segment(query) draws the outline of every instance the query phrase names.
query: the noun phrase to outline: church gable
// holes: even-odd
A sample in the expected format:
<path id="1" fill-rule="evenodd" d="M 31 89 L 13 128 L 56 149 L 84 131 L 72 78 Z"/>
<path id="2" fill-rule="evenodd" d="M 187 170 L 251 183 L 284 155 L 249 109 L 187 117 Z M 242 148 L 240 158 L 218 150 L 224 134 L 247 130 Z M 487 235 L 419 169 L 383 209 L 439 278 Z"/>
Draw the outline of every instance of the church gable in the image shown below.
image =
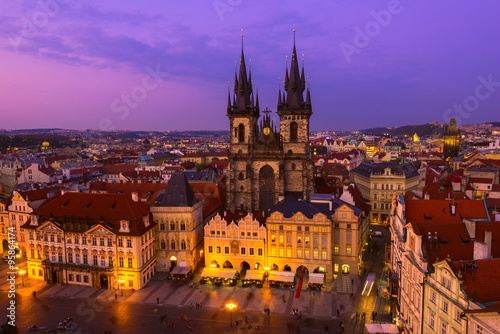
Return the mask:
<path id="1" fill-rule="evenodd" d="M 64 231 L 53 222 L 47 220 L 42 224 L 38 230 L 44 232 L 62 232 Z"/>
<path id="2" fill-rule="evenodd" d="M 107 229 L 100 225 L 96 225 L 84 233 L 87 234 L 97 235 L 106 236 L 113 236 L 114 234 Z"/>

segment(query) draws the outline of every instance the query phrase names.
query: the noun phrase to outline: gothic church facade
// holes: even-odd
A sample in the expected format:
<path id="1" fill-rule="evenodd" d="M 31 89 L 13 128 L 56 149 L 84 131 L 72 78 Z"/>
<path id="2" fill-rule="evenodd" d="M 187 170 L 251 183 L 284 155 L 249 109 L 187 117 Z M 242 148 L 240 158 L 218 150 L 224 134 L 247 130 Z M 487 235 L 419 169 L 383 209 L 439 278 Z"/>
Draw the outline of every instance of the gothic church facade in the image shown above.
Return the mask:
<path id="1" fill-rule="evenodd" d="M 235 75 L 234 93 L 228 92 L 227 115 L 230 121 L 230 141 L 226 209 L 232 211 L 240 210 L 251 211 L 267 211 L 290 193 L 307 200 L 314 189 L 313 180 L 313 170 L 314 166 L 309 153 L 309 122 L 312 112 L 309 88 L 306 89 L 304 67 L 299 71 L 296 48 L 294 42 L 290 73 L 286 67 L 284 91 L 279 90 L 277 113 L 281 122 L 277 127 L 271 119 L 271 111 L 266 108 L 261 118 L 258 95 L 254 94 L 251 73 L 247 74 L 243 49 L 241 55 L 239 73 Z"/>

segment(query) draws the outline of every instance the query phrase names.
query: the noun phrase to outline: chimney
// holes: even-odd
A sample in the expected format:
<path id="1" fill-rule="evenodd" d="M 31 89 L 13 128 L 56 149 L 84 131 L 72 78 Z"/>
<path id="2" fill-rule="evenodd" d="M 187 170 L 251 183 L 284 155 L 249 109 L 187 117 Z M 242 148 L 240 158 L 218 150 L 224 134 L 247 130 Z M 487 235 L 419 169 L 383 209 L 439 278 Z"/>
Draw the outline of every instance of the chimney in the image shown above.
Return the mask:
<path id="1" fill-rule="evenodd" d="M 486 247 L 486 259 L 490 259 L 492 256 L 491 256 L 492 238 L 492 231 L 485 231 L 485 235 L 484 240 Z"/>
<path id="2" fill-rule="evenodd" d="M 424 200 L 429 200 L 430 198 L 429 194 L 426 192 L 424 196 Z"/>
<path id="3" fill-rule="evenodd" d="M 64 195 L 65 193 L 65 189 L 61 189 L 61 195 Z"/>
<path id="4" fill-rule="evenodd" d="M 329 211 L 332 211 L 332 208 L 333 200 L 330 200 L 329 203 Z"/>
<path id="5" fill-rule="evenodd" d="M 131 193 L 132 200 L 135 202 L 138 202 L 139 198 L 138 200 L 138 193 L 139 192 L 135 191 Z"/>

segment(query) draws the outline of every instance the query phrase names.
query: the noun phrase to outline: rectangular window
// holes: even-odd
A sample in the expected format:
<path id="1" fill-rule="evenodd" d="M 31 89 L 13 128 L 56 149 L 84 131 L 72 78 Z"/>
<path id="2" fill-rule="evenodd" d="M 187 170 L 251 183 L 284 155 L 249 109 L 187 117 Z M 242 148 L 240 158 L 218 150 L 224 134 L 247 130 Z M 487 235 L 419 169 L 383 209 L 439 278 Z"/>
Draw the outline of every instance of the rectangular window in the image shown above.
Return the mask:
<path id="1" fill-rule="evenodd" d="M 351 243 L 352 242 L 351 235 L 352 234 L 348 233 L 346 235 L 346 242 Z"/>
<path id="2" fill-rule="evenodd" d="M 271 235 L 271 242 L 275 242 L 276 240 L 276 236 L 275 235 Z"/>
<path id="3" fill-rule="evenodd" d="M 441 334 L 447 334 L 447 325 L 444 323 L 442 323 L 441 332 Z"/>
<path id="4" fill-rule="evenodd" d="M 76 280 L 77 282 L 81 282 L 81 275 L 77 274 L 76 276 Z"/>
<path id="5" fill-rule="evenodd" d="M 254 248 L 249 248 L 249 255 L 252 256 L 254 255 Z"/>
<path id="6" fill-rule="evenodd" d="M 308 236 L 306 236 L 305 239 L 305 244 L 308 245 L 310 241 L 310 237 Z"/>
<path id="7" fill-rule="evenodd" d="M 429 326 L 432 329 L 434 329 L 435 323 L 435 315 L 432 313 L 430 313 Z"/>
<path id="8" fill-rule="evenodd" d="M 132 240 L 131 239 L 127 239 L 127 248 L 132 248 Z"/>
<path id="9" fill-rule="evenodd" d="M 227 246 L 224 247 L 224 252 L 225 254 L 229 254 L 229 247 Z"/>
<path id="10" fill-rule="evenodd" d="M 92 237 L 92 244 L 93 246 L 97 246 L 97 241 L 96 237 Z"/>
<path id="11" fill-rule="evenodd" d="M 279 251 L 279 256 L 282 257 L 284 256 L 284 252 L 283 248 L 280 248 Z"/>
<path id="12" fill-rule="evenodd" d="M 84 283 L 89 283 L 89 277 L 86 275 L 84 275 L 83 278 Z"/>
<path id="13" fill-rule="evenodd" d="M 262 248 L 258 248 L 258 256 L 263 256 L 263 249 Z"/>
<path id="14" fill-rule="evenodd" d="M 287 231 L 291 231 L 292 230 L 292 226 L 291 225 L 287 225 L 286 228 Z"/>
<path id="15" fill-rule="evenodd" d="M 479 325 L 475 325 L 477 326 L 476 329 L 476 334 L 483 334 L 483 328 Z"/>
<path id="16" fill-rule="evenodd" d="M 351 247 L 347 247 L 346 250 L 346 254 L 347 256 L 351 256 L 352 254 L 352 248 Z"/>
<path id="17" fill-rule="evenodd" d="M 340 250 L 339 246 L 335 246 L 334 249 L 334 255 L 339 255 L 339 250 Z"/>
<path id="18" fill-rule="evenodd" d="M 53 242 L 54 242 L 54 236 L 52 233 L 50 236 L 50 241 Z"/>
<path id="19" fill-rule="evenodd" d="M 347 225 L 347 229 L 351 229 L 351 224 L 345 224 Z"/>
<path id="20" fill-rule="evenodd" d="M 292 254 L 292 250 L 291 249 L 287 249 L 287 257 L 290 258 L 291 258 Z"/>
<path id="21" fill-rule="evenodd" d="M 456 311 L 456 315 L 455 319 L 460 325 L 461 323 L 460 311 Z"/>
<path id="22" fill-rule="evenodd" d="M 444 313 L 448 313 L 448 303 L 445 301 L 443 301 L 443 305 L 442 310 Z"/>
<path id="23" fill-rule="evenodd" d="M 123 257 L 119 257 L 119 267 L 124 267 L 124 258 Z"/>
<path id="24" fill-rule="evenodd" d="M 123 247 L 123 239 L 122 238 L 118 238 L 118 247 Z"/>
<path id="25" fill-rule="evenodd" d="M 301 244 L 302 240 L 302 238 L 303 237 L 299 236 L 297 238 L 297 243 L 300 244 Z"/>
<path id="26" fill-rule="evenodd" d="M 291 235 L 287 235 L 286 238 L 287 243 L 291 243 L 292 241 Z"/>
<path id="27" fill-rule="evenodd" d="M 337 272 L 339 271 L 339 264 L 334 264 L 334 271 Z"/>
<path id="28" fill-rule="evenodd" d="M 338 232 L 334 234 L 334 240 L 336 244 L 337 242 L 337 245 L 340 241 L 340 232 L 339 234 Z"/>
<path id="29" fill-rule="evenodd" d="M 324 234 L 325 233 L 327 232 L 327 227 L 322 227 L 321 230 Z"/>
<path id="30" fill-rule="evenodd" d="M 327 260 L 327 252 L 326 251 L 322 251 L 322 260 Z"/>
<path id="31" fill-rule="evenodd" d="M 309 232 L 309 226 L 305 226 L 305 232 Z"/>
<path id="32" fill-rule="evenodd" d="M 105 267 L 106 265 L 105 257 L 103 256 L 101 256 L 100 263 L 101 263 L 101 267 Z"/>
<path id="33" fill-rule="evenodd" d="M 87 265 L 88 263 L 88 256 L 87 254 L 83 254 L 83 264 Z"/>
<path id="34" fill-rule="evenodd" d="M 246 248 L 245 247 L 241 247 L 241 251 L 240 249 L 241 255 L 246 255 Z"/>
<path id="35" fill-rule="evenodd" d="M 75 255 L 75 262 L 76 264 L 80 264 L 80 255 L 81 254 L 77 253 Z"/>
<path id="36" fill-rule="evenodd" d="M 38 271 L 38 276 L 43 276 L 43 272 L 40 268 Z"/>
<path id="37" fill-rule="evenodd" d="M 67 244 L 71 244 L 72 243 L 72 239 L 71 236 L 67 236 L 67 241 L 66 239 Z"/>
<path id="38" fill-rule="evenodd" d="M 64 262 L 63 261 L 62 253 L 58 253 L 58 262 L 60 263 Z"/>
<path id="39" fill-rule="evenodd" d="M 73 254 L 72 253 L 68 253 L 68 263 L 72 263 L 73 261 Z"/>
<path id="40" fill-rule="evenodd" d="M 82 244 L 85 245 L 87 244 L 87 237 L 86 236 L 82 236 Z"/>
<path id="41" fill-rule="evenodd" d="M 297 256 L 298 258 L 302 258 L 302 250 L 298 249 L 300 250 L 297 250 Z"/>
<path id="42" fill-rule="evenodd" d="M 437 293 L 433 292 L 431 294 L 431 302 L 435 304 L 436 302 L 436 294 Z"/>
<path id="43" fill-rule="evenodd" d="M 93 255 L 93 264 L 94 266 L 98 266 L 98 260 L 97 255 Z"/>
<path id="44" fill-rule="evenodd" d="M 216 246 L 216 253 L 219 254 L 221 253 L 221 246 Z"/>
<path id="45" fill-rule="evenodd" d="M 319 243 L 318 237 L 314 237 L 313 239 L 313 243 L 316 247 Z"/>
<path id="46" fill-rule="evenodd" d="M 107 245 L 108 247 L 112 247 L 112 240 L 113 239 L 109 238 L 107 240 Z"/>
<path id="47" fill-rule="evenodd" d="M 322 246 L 327 246 L 327 238 L 326 237 L 322 237 L 321 241 L 322 240 L 321 244 L 322 242 Z"/>
<path id="48" fill-rule="evenodd" d="M 283 225 L 279 225 L 279 230 L 282 231 L 284 230 L 284 226 Z"/>
<path id="49" fill-rule="evenodd" d="M 297 226 L 297 231 L 300 231 L 298 232 L 302 231 L 302 226 Z"/>
<path id="50" fill-rule="evenodd" d="M 318 232 L 319 230 L 320 229 L 316 226 L 313 227 L 313 232 Z"/>
<path id="51" fill-rule="evenodd" d="M 129 280 L 128 282 L 129 288 L 133 288 L 134 285 L 134 281 L 133 280 Z"/>
<path id="52" fill-rule="evenodd" d="M 284 236 L 283 235 L 279 235 L 279 243 L 283 243 L 284 241 Z"/>
<path id="53" fill-rule="evenodd" d="M 30 252 L 31 258 L 35 258 L 34 248 L 33 250 L 32 248 Z"/>
<path id="54" fill-rule="evenodd" d="M 208 253 L 213 253 L 213 247 L 214 246 L 210 245 L 208 247 Z"/>
<path id="55" fill-rule="evenodd" d="M 318 259 L 319 257 L 319 252 L 316 250 L 314 250 L 313 253 L 313 257 L 314 259 Z"/>
<path id="56" fill-rule="evenodd" d="M 108 258 L 108 264 L 111 268 L 113 265 L 113 258 L 114 257 L 110 256 Z"/>
<path id="57" fill-rule="evenodd" d="M 276 256 L 276 250 L 277 249 L 273 248 L 271 250 L 271 256 Z"/>
<path id="58" fill-rule="evenodd" d="M 128 258 L 128 268 L 132 268 L 133 266 L 133 259 L 132 258 Z"/>
<path id="59" fill-rule="evenodd" d="M 75 244 L 79 244 L 79 236 L 75 236 L 74 244 L 75 242 Z"/>
<path id="60" fill-rule="evenodd" d="M 310 258 L 310 251 L 309 250 L 305 250 L 305 258 L 308 259 Z"/>

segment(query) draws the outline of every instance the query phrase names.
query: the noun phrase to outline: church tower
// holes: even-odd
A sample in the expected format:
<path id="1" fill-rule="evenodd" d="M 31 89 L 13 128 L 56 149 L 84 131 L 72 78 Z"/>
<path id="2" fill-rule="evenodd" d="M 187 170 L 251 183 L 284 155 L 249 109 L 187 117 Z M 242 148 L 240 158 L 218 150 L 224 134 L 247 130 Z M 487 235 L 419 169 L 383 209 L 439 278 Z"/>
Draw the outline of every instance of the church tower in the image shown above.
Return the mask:
<path id="1" fill-rule="evenodd" d="M 227 115 L 230 121 L 230 136 L 229 161 L 227 179 L 226 209 L 232 211 L 240 210 L 251 211 L 267 211 L 284 198 L 288 192 L 306 200 L 313 191 L 313 163 L 309 156 L 309 119 L 311 115 L 310 93 L 308 89 L 304 100 L 305 81 L 304 67 L 300 75 L 296 54 L 295 41 L 294 43 L 290 77 L 286 68 L 285 92 L 279 92 L 278 113 L 280 120 L 280 127 L 275 126 L 271 118 L 271 110 L 266 108 L 263 112 L 264 116 L 259 121 L 260 113 L 258 93 L 254 95 L 251 73 L 247 76 L 244 54 L 242 49 L 239 72 L 235 77 L 234 92 L 228 91 Z"/>
<path id="2" fill-rule="evenodd" d="M 457 127 L 455 118 L 450 118 L 449 124 L 444 134 L 444 146 L 443 150 L 445 162 L 446 160 L 447 162 L 449 158 L 453 158 L 458 156 L 459 152 L 460 142 L 460 133 Z"/>
<path id="3" fill-rule="evenodd" d="M 311 101 L 309 88 L 306 89 L 306 82 L 303 63 L 301 71 L 299 73 L 298 57 L 295 44 L 295 29 L 294 31 L 294 41 L 290 71 L 286 67 L 285 74 L 284 91 L 279 90 L 277 113 L 280 118 L 280 130 L 283 142 L 283 151 L 285 155 L 285 192 L 290 193 L 290 192 L 297 193 L 300 197 L 304 197 L 308 198 L 313 191 L 312 179 L 313 165 L 310 159 L 309 146 L 309 121 L 312 114 Z M 304 91 L 306 91 L 306 97 L 304 101 Z"/>

